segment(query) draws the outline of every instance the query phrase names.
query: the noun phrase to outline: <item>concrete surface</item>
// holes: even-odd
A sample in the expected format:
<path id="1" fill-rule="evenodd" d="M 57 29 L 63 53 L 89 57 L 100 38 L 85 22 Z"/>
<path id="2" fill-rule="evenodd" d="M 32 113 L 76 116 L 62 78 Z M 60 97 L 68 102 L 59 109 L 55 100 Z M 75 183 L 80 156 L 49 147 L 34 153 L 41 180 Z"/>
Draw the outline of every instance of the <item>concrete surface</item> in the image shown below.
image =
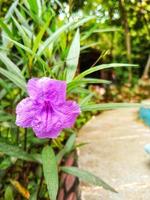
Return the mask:
<path id="1" fill-rule="evenodd" d="M 87 170 L 102 178 L 106 182 L 116 189 L 118 192 L 117 194 L 106 190 L 100 187 L 87 185 L 83 183 L 80 184 L 81 196 L 81 200 L 150 200 L 150 156 L 144 152 L 144 145 L 150 142 L 150 128 L 146 127 L 141 121 L 137 119 L 137 109 L 120 109 L 118 110 L 106 111 L 96 117 L 93 117 L 80 131 L 78 136 L 77 143 L 88 142 L 88 144 L 79 148 L 79 157 L 78 159 L 79 167 Z"/>

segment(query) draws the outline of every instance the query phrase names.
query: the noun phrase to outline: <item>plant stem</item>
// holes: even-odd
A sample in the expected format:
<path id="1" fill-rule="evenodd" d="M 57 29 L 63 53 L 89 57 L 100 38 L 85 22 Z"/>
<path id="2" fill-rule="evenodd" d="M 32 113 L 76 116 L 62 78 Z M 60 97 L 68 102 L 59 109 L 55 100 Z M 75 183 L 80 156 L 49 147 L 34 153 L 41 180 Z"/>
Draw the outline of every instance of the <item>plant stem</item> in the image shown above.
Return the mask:
<path id="1" fill-rule="evenodd" d="M 24 151 L 28 150 L 27 149 L 27 128 L 25 128 L 24 139 Z"/>
<path id="2" fill-rule="evenodd" d="M 17 127 L 16 136 L 16 143 L 19 144 L 19 127 Z"/>
<path id="3" fill-rule="evenodd" d="M 44 179 L 43 174 L 40 179 L 40 181 L 37 193 L 37 200 L 39 199 L 39 197 L 42 185 L 43 181 L 43 177 Z"/>

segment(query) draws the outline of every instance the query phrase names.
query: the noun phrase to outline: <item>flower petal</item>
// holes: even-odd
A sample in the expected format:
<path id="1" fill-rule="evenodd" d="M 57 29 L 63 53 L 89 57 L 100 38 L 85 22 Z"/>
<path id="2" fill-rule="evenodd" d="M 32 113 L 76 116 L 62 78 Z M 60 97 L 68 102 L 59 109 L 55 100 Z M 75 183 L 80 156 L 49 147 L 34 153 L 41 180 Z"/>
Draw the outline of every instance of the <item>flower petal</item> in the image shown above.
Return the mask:
<path id="1" fill-rule="evenodd" d="M 38 80 L 40 79 L 36 78 L 33 78 L 29 80 L 27 84 L 27 90 L 29 95 L 32 99 L 36 99 L 40 94 L 39 86 L 38 85 Z"/>
<path id="2" fill-rule="evenodd" d="M 69 128 L 73 126 L 77 117 L 80 113 L 81 112 L 80 109 L 79 105 L 74 101 L 67 101 L 62 105 L 60 106 L 59 111 L 62 115 L 63 114 L 64 121 L 63 126 L 63 128 Z"/>
<path id="3" fill-rule="evenodd" d="M 37 137 L 42 138 L 56 138 L 61 130 L 63 129 L 63 119 L 62 119 L 54 112 L 50 106 L 48 106 L 43 109 L 42 109 L 40 113 L 37 114 L 32 124 L 32 127 Z"/>
<path id="4" fill-rule="evenodd" d="M 43 94 L 43 99 L 51 102 L 56 104 L 57 105 L 64 102 L 66 98 L 66 82 L 64 81 L 55 80 L 45 77 L 38 80 L 40 81 L 38 82 L 41 89 L 43 93 L 42 96 Z"/>
<path id="5" fill-rule="evenodd" d="M 35 115 L 36 115 L 37 110 L 38 109 L 36 108 L 40 106 L 37 106 L 29 97 L 24 99 L 20 102 L 19 103 L 16 108 L 16 115 L 17 113 L 16 120 L 16 125 L 18 125 L 18 126 L 26 128 L 27 127 L 31 127 L 31 125 Z"/>
<path id="6" fill-rule="evenodd" d="M 65 101 L 66 97 L 66 82 L 64 81 L 54 80 L 47 77 L 44 77 L 39 79 L 35 78 L 29 80 L 27 85 L 27 89 L 30 97 L 39 101 L 49 101 L 56 104 L 57 105 Z"/>

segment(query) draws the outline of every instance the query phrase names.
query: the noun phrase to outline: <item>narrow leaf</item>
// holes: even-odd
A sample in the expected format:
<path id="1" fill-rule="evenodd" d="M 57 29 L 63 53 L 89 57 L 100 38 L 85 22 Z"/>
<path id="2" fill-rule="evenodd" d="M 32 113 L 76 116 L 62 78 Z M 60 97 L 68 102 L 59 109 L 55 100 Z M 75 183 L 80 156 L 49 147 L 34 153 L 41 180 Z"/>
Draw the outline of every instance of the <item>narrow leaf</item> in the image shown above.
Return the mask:
<path id="1" fill-rule="evenodd" d="M 109 84 L 112 82 L 110 81 L 109 81 L 101 79 L 87 78 L 83 78 L 85 79 L 78 80 L 74 80 L 67 84 L 67 92 L 69 93 L 70 92 L 75 88 L 81 87 L 83 84 L 91 84 L 89 83 L 95 84 L 93 83 L 97 84 L 101 83 L 104 84 Z"/>
<path id="2" fill-rule="evenodd" d="M 57 161 L 57 163 L 61 163 L 60 162 L 64 155 L 66 155 L 66 154 L 71 152 L 73 150 L 75 142 L 76 136 L 76 134 L 72 134 L 67 141 L 63 149 L 60 151 L 59 152 L 56 157 Z"/>
<path id="3" fill-rule="evenodd" d="M 12 187 L 11 186 L 7 186 L 6 190 L 5 188 L 4 200 L 14 200 L 13 191 Z"/>
<path id="4" fill-rule="evenodd" d="M 24 76 L 22 75 L 20 69 L 16 66 L 18 65 L 16 65 L 7 57 L 5 53 L 1 52 L 0 53 L 0 59 L 5 65 L 9 71 L 17 75 L 18 76 L 25 82 Z"/>
<path id="5" fill-rule="evenodd" d="M 38 7 L 37 0 L 27 0 L 29 4 L 30 8 L 31 11 L 35 14 L 39 13 L 38 12 Z"/>
<path id="6" fill-rule="evenodd" d="M 23 28 L 13 16 L 12 17 L 12 18 L 19 32 L 21 37 L 22 37 L 23 40 L 25 45 L 30 48 L 30 40 L 26 34 Z"/>
<path id="7" fill-rule="evenodd" d="M 8 78 L 10 80 L 16 85 L 24 91 L 26 92 L 26 83 L 24 81 L 14 74 L 0 67 L 0 73 L 4 76 Z"/>
<path id="8" fill-rule="evenodd" d="M 5 20 L 9 20 L 12 15 L 13 15 L 14 11 L 18 4 L 18 0 L 15 0 L 11 5 L 11 6 L 7 12 L 5 16 Z"/>
<path id="9" fill-rule="evenodd" d="M 87 76 L 87 75 L 97 71 L 110 68 L 123 67 L 138 67 L 138 65 L 132 64 L 127 64 L 119 63 L 121 64 L 117 63 L 114 63 L 110 64 L 104 64 L 89 68 L 89 69 L 83 72 L 77 76 L 76 77 L 74 80 L 79 80 L 84 77 Z"/>
<path id="10" fill-rule="evenodd" d="M 87 22 L 91 20 L 96 18 L 96 16 L 87 16 L 89 17 L 85 17 L 79 20 L 76 24 L 71 27 L 71 30 L 75 29 L 81 26 Z"/>
<path id="11" fill-rule="evenodd" d="M 26 28 L 31 35 L 34 36 L 32 34 L 34 33 L 31 32 L 31 28 L 28 23 L 26 19 L 25 18 L 17 8 L 15 8 L 15 13 L 19 22 L 25 27 L 26 27 Z"/>
<path id="12" fill-rule="evenodd" d="M 55 41 L 62 33 L 66 31 L 66 29 L 67 29 L 75 22 L 72 21 L 64 25 L 56 31 L 42 44 L 37 53 L 38 55 L 42 55 L 41 54 L 50 44 L 50 43 Z"/>
<path id="13" fill-rule="evenodd" d="M 34 41 L 33 48 L 33 55 L 35 53 L 38 48 L 42 38 L 49 25 L 50 21 L 50 16 L 49 16 L 44 26 L 42 27 L 41 28 L 40 32 L 38 33 Z"/>
<path id="14" fill-rule="evenodd" d="M 101 43 L 99 42 L 94 42 L 92 43 L 91 43 L 87 45 L 82 46 L 80 49 L 82 51 L 89 48 L 95 46 L 97 46 Z"/>
<path id="15" fill-rule="evenodd" d="M 47 146 L 43 148 L 42 155 L 43 169 L 44 175 L 46 182 L 48 190 L 49 196 L 51 200 L 56 200 L 58 189 L 58 174 L 57 163 L 55 155 L 53 149 L 49 146 Z"/>
<path id="16" fill-rule="evenodd" d="M 12 42 L 17 46 L 23 49 L 27 52 L 31 54 L 33 54 L 32 50 L 26 46 L 10 38 L 6 36 L 3 36 Z"/>
<path id="17" fill-rule="evenodd" d="M 13 37 L 13 36 L 7 25 L 5 24 L 3 19 L 0 19 L 0 26 L 3 30 L 9 37 Z"/>
<path id="18" fill-rule="evenodd" d="M 78 104 L 81 106 L 82 106 L 88 103 L 95 94 L 94 93 L 90 93 L 89 95 L 82 99 L 82 101 Z"/>
<path id="19" fill-rule="evenodd" d="M 112 28 L 108 28 L 95 30 L 92 32 L 97 33 L 110 32 L 115 32 L 119 30 L 119 28 L 113 27 Z"/>
<path id="20" fill-rule="evenodd" d="M 17 157 L 16 158 L 28 161 L 36 162 L 40 162 L 39 158 L 41 157 L 39 155 L 37 160 L 37 155 L 35 154 L 29 154 L 24 151 L 18 147 L 13 145 L 8 144 L 1 141 L 0 144 L 0 152 L 13 157 Z"/>
<path id="21" fill-rule="evenodd" d="M 125 108 L 129 108 L 140 107 L 141 104 L 139 103 L 103 103 L 99 104 L 93 104 L 85 105 L 81 105 L 81 110 L 84 111 L 92 111 L 107 110 L 114 109 Z"/>
<path id="22" fill-rule="evenodd" d="M 69 83 L 73 78 L 76 72 L 78 64 L 80 51 L 80 36 L 79 29 L 78 29 L 75 35 L 70 48 L 68 54 L 66 64 L 67 62 L 67 74 L 66 81 Z"/>
<path id="23" fill-rule="evenodd" d="M 66 173 L 76 176 L 81 180 L 88 183 L 95 185 L 100 186 L 107 190 L 109 190 L 113 192 L 117 193 L 117 191 L 101 179 L 100 178 L 96 176 L 91 173 L 84 170 L 82 170 L 76 167 L 61 167 L 61 170 L 65 172 Z"/>

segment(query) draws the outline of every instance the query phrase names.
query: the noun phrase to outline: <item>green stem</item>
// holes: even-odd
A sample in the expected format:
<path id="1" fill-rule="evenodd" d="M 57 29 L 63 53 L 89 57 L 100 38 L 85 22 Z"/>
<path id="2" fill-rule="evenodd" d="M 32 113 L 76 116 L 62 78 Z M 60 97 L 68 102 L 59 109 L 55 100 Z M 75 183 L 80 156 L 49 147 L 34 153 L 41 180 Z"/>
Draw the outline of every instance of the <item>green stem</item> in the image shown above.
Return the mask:
<path id="1" fill-rule="evenodd" d="M 37 200 L 39 199 L 40 192 L 42 187 L 44 176 L 43 178 L 43 174 L 40 179 L 40 181 L 37 193 Z"/>
<path id="2" fill-rule="evenodd" d="M 24 151 L 28 150 L 27 149 L 27 128 L 25 128 L 24 139 Z"/>

